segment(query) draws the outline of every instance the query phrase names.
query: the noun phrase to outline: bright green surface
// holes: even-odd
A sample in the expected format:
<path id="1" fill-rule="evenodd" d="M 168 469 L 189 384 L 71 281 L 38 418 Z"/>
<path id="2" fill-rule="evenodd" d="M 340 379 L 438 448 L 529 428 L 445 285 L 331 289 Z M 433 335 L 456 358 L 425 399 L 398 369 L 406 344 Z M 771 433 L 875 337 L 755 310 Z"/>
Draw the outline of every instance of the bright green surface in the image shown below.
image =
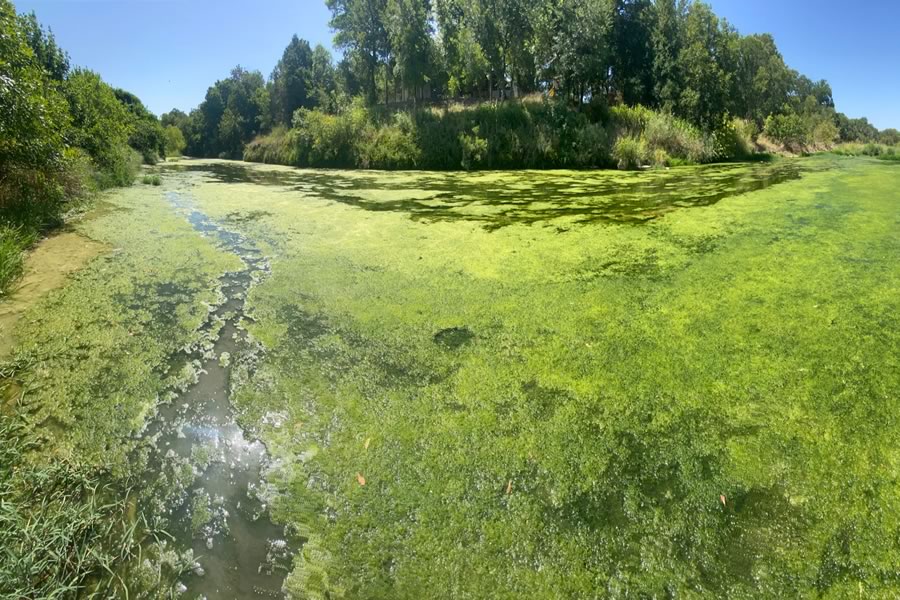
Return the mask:
<path id="1" fill-rule="evenodd" d="M 236 393 L 244 423 L 261 434 L 275 460 L 268 479 L 278 491 L 274 514 L 309 539 L 286 585 L 295 597 L 429 598 L 650 596 L 789 597 L 892 597 L 900 592 L 900 428 L 896 408 L 899 380 L 900 168 L 884 162 L 830 157 L 769 165 L 700 167 L 660 173 L 552 172 L 453 174 L 312 171 L 212 162 L 164 172 L 163 187 L 124 191 L 118 201 L 163 223 L 152 240 L 134 231 L 147 223 L 126 215 L 96 235 L 124 250 L 92 268 L 44 307 L 45 316 L 25 332 L 57 347 L 52 370 L 33 372 L 48 390 L 61 390 L 57 419 L 80 414 L 102 431 L 110 410 L 77 400 L 87 382 L 62 383 L 63 368 L 79 373 L 70 334 L 51 341 L 50 334 L 85 310 L 99 320 L 110 295 L 140 296 L 137 281 L 176 277 L 191 291 L 179 297 L 178 324 L 198 323 L 202 290 L 229 261 L 165 212 L 160 194 L 177 188 L 227 228 L 244 233 L 272 258 L 273 274 L 250 293 L 251 331 L 267 348 L 261 367 Z M 152 345 L 135 359 L 107 352 L 124 348 L 99 335 L 81 343 L 117 369 L 116 381 L 152 381 L 148 373 L 173 344 Z M 152 329 L 163 314 L 118 311 L 123 336 L 143 316 L 147 339 L 181 329 Z M 135 397 L 151 397 L 155 388 L 148 382 Z M 74 419 L 77 442 L 86 426 Z"/>

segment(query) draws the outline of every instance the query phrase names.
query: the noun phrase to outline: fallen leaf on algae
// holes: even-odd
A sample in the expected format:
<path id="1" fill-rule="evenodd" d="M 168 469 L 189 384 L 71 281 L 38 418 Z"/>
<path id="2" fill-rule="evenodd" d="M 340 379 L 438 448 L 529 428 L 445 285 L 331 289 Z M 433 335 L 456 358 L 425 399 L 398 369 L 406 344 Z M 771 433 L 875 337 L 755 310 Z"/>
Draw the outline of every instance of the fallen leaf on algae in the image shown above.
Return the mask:
<path id="1" fill-rule="evenodd" d="M 365 442 L 364 443 L 364 448 L 367 450 L 369 447 L 371 440 L 371 438 L 366 438 Z"/>
<path id="2" fill-rule="evenodd" d="M 366 480 L 364 476 L 360 473 L 357 473 L 356 478 L 360 486 L 365 486 L 366 484 Z"/>
<path id="3" fill-rule="evenodd" d="M 506 487 L 506 494 L 508 495 L 512 493 L 512 480 L 510 479 Z"/>
<path id="4" fill-rule="evenodd" d="M 720 501 L 724 508 L 726 505 L 726 496 L 723 494 L 722 493 L 719 497 Z"/>

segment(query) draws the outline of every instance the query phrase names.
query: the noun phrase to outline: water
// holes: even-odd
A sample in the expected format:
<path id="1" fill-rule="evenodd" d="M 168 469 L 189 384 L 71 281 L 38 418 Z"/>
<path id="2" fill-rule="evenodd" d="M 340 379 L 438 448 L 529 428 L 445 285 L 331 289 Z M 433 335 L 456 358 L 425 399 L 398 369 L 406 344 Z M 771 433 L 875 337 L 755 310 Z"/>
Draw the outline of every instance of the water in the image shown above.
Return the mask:
<path id="1" fill-rule="evenodd" d="M 213 237 L 242 260 L 244 266 L 240 271 L 224 274 L 221 283 L 225 301 L 214 309 L 203 327 L 206 343 L 179 356 L 179 362 L 192 365 L 197 374 L 196 381 L 169 403 L 162 405 L 156 420 L 145 434 L 154 441 L 156 455 L 152 462 L 162 473 L 190 469 L 193 473 L 192 481 L 169 501 L 169 529 L 180 552 L 191 549 L 196 561 L 190 574 L 182 579 L 178 588 L 191 598 L 270 598 L 282 596 L 281 587 L 290 562 L 290 551 L 283 528 L 271 523 L 262 493 L 267 456 L 265 445 L 248 435 L 237 423 L 235 410 L 230 401 L 230 380 L 236 365 L 251 366 L 260 352 L 240 326 L 247 290 L 269 272 L 268 260 L 242 237 L 218 226 L 192 206 L 187 197 L 174 192 L 167 195 L 170 203 L 185 215 L 196 230 Z"/>

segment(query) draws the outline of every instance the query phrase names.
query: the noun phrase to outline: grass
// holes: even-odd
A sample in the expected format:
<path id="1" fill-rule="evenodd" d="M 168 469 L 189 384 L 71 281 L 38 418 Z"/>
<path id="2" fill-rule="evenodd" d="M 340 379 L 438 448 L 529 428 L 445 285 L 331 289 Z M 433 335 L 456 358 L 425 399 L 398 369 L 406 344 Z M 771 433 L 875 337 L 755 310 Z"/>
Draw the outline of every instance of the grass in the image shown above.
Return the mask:
<path id="1" fill-rule="evenodd" d="M 141 182 L 146 185 L 159 186 L 161 185 L 162 181 L 159 175 L 143 175 Z"/>
<path id="2" fill-rule="evenodd" d="M 96 594 L 121 593 L 125 586 L 115 573 L 114 567 L 130 560 L 136 553 L 137 521 L 128 523 L 129 493 L 114 490 L 103 469 L 65 461 L 39 465 L 31 464 L 26 457 L 36 444 L 29 442 L 24 424 L 8 417 L 0 417 L 0 596 L 13 598 L 62 598 Z"/>

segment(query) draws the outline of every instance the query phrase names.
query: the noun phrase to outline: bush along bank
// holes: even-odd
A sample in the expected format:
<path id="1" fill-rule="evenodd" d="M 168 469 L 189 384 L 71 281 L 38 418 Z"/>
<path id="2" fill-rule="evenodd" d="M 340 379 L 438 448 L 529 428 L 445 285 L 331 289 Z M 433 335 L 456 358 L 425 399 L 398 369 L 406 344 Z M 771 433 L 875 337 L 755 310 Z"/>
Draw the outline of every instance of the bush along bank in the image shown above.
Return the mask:
<path id="1" fill-rule="evenodd" d="M 517 101 L 442 108 L 423 108 L 394 112 L 368 107 L 358 101 L 337 115 L 303 108 L 295 111 L 292 128 L 278 128 L 246 145 L 243 160 L 306 167 L 446 170 L 616 167 L 625 169 L 690 164 L 750 157 L 755 151 L 753 126 L 740 119 L 725 120 L 716 130 L 708 134 L 667 113 L 640 107 L 588 105 L 579 110 L 563 102 L 536 97 Z"/>
<path id="2" fill-rule="evenodd" d="M 39 25 L 34 15 L 17 15 L 11 1 L 0 0 L 0 71 L 5 75 L 0 84 L 0 297 L 22 271 L 23 252 L 48 230 L 61 224 L 66 214 L 98 190 L 132 184 L 142 162 L 153 163 L 166 151 L 166 136 L 161 124 L 134 95 L 111 87 L 95 73 L 85 69 L 69 69 L 69 56 L 57 46 L 53 35 Z"/>

